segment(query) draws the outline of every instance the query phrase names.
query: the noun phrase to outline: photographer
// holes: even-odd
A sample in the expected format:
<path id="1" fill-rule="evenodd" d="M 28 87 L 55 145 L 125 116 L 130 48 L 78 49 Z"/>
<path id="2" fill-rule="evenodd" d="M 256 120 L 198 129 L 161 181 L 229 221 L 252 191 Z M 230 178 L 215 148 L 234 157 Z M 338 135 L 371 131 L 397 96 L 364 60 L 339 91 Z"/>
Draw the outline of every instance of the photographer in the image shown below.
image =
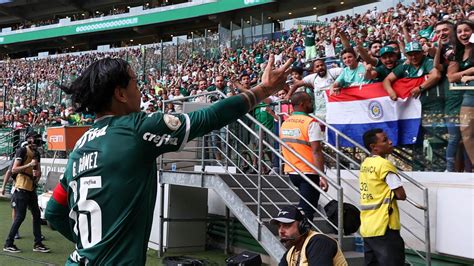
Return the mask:
<path id="1" fill-rule="evenodd" d="M 17 253 L 22 251 L 14 245 L 14 237 L 25 218 L 27 208 L 30 208 L 33 218 L 33 224 L 34 244 L 33 251 L 45 253 L 51 251 L 42 244 L 41 223 L 40 213 L 36 191 L 36 184 L 41 176 L 40 163 L 40 155 L 36 148 L 42 145 L 41 136 L 32 130 L 26 137 L 27 145 L 18 149 L 15 156 L 15 160 L 12 169 L 12 174 L 17 174 L 15 184 L 15 189 L 16 191 L 12 200 L 12 206 L 14 206 L 16 214 L 15 218 L 5 243 L 3 250 L 7 252 Z"/>

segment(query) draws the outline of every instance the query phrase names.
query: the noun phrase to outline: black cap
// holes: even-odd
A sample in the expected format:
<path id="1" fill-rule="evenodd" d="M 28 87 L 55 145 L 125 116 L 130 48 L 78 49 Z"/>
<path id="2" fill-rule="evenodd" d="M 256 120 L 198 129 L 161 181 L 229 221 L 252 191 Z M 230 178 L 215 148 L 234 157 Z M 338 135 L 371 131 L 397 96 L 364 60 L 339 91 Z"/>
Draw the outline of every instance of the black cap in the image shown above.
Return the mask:
<path id="1" fill-rule="evenodd" d="M 292 205 L 288 206 L 286 206 L 281 209 L 278 213 L 277 217 L 273 218 L 270 222 L 273 224 L 284 223 L 292 223 L 295 221 L 301 221 L 305 218 L 304 217 L 301 211 L 296 207 Z"/>
<path id="2" fill-rule="evenodd" d="M 35 131 L 31 131 L 26 134 L 25 139 L 31 138 L 31 137 L 35 138 L 40 137 L 42 136 Z"/>

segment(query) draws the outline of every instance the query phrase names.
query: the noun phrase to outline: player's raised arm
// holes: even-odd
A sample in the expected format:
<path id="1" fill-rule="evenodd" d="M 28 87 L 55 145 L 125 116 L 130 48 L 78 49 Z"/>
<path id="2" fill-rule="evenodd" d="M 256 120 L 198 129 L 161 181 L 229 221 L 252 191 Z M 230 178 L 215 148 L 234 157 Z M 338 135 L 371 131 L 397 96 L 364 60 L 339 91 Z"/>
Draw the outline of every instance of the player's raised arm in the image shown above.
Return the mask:
<path id="1" fill-rule="evenodd" d="M 289 59 L 284 65 L 278 68 L 275 68 L 274 63 L 274 55 L 270 55 L 269 61 L 262 76 L 262 82 L 253 88 L 238 95 L 230 97 L 207 108 L 189 114 L 191 126 L 190 127 L 189 140 L 204 135 L 211 131 L 222 127 L 238 119 L 238 118 L 252 110 L 254 106 L 262 101 L 282 88 L 285 84 L 286 79 L 289 73 L 293 59 Z"/>

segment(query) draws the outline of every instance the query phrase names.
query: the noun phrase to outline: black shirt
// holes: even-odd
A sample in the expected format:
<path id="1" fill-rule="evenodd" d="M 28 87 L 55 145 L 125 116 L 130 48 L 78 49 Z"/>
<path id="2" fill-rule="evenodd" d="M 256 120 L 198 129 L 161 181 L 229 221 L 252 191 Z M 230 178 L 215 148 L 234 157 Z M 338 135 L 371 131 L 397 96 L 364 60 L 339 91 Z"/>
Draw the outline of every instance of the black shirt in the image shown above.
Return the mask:
<path id="1" fill-rule="evenodd" d="M 308 266 L 333 266 L 333 259 L 337 253 L 338 250 L 337 243 L 335 240 L 323 234 L 317 234 L 311 238 L 307 245 L 306 250 L 306 255 L 308 262 Z M 286 258 L 288 251 L 286 251 L 279 264 L 279 266 L 287 266 L 288 264 Z"/>

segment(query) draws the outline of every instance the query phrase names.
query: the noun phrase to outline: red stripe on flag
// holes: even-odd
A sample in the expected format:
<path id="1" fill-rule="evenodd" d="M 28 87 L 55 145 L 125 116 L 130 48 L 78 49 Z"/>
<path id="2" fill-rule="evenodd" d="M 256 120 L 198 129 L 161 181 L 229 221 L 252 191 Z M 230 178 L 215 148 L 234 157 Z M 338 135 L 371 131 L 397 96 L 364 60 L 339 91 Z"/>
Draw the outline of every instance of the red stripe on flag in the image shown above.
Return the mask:
<path id="1" fill-rule="evenodd" d="M 67 206 L 67 193 L 64 188 L 63 188 L 61 183 L 58 183 L 53 192 L 53 193 L 52 197 L 60 204 L 64 206 Z"/>
<path id="2" fill-rule="evenodd" d="M 341 102 L 363 100 L 388 96 L 388 94 L 383 87 L 383 83 L 381 82 L 375 83 L 367 84 L 360 86 L 355 86 L 341 89 L 341 93 L 338 95 L 329 95 L 330 91 L 328 90 L 326 91 L 328 98 L 328 102 Z M 392 85 L 393 88 L 399 98 L 406 98 L 411 97 L 410 91 L 414 88 L 420 85 L 425 81 L 425 77 L 420 77 L 418 78 L 404 78 L 396 80 Z"/>

